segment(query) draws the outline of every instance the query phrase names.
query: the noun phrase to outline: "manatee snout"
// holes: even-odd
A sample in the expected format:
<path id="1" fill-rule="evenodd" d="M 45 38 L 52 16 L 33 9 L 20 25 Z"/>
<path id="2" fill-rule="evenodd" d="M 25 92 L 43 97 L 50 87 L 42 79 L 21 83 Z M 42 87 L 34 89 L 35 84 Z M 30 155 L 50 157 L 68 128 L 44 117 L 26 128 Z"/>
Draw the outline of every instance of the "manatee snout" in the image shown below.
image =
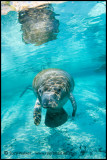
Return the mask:
<path id="1" fill-rule="evenodd" d="M 42 95 L 42 99 L 40 100 L 42 100 L 42 104 L 43 108 L 55 108 L 57 105 L 57 99 L 55 98 L 57 98 L 55 94 L 45 93 Z"/>

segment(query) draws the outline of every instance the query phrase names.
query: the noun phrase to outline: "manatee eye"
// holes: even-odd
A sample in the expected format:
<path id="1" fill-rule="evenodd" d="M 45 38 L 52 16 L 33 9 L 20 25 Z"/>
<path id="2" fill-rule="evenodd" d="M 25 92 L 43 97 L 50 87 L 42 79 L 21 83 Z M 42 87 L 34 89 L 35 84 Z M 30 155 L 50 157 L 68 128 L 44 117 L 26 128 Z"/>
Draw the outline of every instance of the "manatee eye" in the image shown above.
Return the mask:
<path id="1" fill-rule="evenodd" d="M 60 92 L 62 90 L 60 88 L 56 91 Z"/>
<path id="2" fill-rule="evenodd" d="M 61 92 L 61 88 L 54 88 L 54 91 L 58 93 Z"/>
<path id="3" fill-rule="evenodd" d="M 19 14 L 20 19 L 21 18 L 25 15 L 25 11 L 20 11 Z"/>
<path id="4" fill-rule="evenodd" d="M 38 91 L 41 96 L 42 91 L 40 88 Z"/>
<path id="5" fill-rule="evenodd" d="M 48 87 L 46 87 L 45 86 L 44 91 L 50 91 Z"/>

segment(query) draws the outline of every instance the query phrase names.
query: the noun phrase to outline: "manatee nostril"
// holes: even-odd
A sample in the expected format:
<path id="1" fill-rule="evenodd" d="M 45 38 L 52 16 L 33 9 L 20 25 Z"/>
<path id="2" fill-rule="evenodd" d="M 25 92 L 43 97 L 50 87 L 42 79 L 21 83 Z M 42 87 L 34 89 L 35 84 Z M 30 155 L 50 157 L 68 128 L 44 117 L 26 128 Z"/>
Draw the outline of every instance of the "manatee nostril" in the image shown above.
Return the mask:
<path id="1" fill-rule="evenodd" d="M 43 99 L 42 104 L 44 108 L 47 108 L 48 106 L 48 100 L 47 99 Z"/>
<path id="2" fill-rule="evenodd" d="M 43 106 L 46 106 L 47 104 L 47 102 L 45 100 L 43 103 Z"/>

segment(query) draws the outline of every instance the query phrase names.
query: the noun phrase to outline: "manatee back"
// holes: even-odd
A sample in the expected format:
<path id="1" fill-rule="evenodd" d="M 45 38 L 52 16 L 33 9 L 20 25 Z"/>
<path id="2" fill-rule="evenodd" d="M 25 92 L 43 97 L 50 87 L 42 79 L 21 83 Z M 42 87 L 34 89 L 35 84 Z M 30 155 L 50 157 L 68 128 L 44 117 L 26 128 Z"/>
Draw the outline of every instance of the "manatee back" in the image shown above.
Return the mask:
<path id="1" fill-rule="evenodd" d="M 67 85 L 66 87 L 68 88 L 69 92 L 72 91 L 73 91 L 74 87 L 74 81 L 70 74 L 69 75 L 66 71 L 59 69 L 46 69 L 38 73 L 35 77 L 33 81 L 33 84 L 32 85 L 35 92 L 37 92 L 39 88 L 44 86 L 49 85 L 51 86 L 55 84 L 53 83 L 58 83 L 59 85 L 63 83 L 63 84 Z"/>

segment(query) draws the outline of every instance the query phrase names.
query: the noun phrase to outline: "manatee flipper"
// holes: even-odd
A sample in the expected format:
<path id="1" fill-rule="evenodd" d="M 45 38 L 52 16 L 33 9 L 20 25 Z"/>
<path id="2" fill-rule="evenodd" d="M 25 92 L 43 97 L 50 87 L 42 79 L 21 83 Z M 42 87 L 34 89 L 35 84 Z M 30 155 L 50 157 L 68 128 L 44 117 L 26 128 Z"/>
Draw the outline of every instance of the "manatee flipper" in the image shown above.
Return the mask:
<path id="1" fill-rule="evenodd" d="M 45 125 L 52 128 L 57 127 L 63 124 L 67 121 L 68 117 L 68 115 L 63 108 L 59 108 L 61 109 L 47 109 L 45 121 Z"/>
<path id="2" fill-rule="evenodd" d="M 21 98 L 28 89 L 33 90 L 31 85 L 29 85 L 29 87 L 28 85 L 22 93 L 21 94 L 20 96 Z"/>
<path id="3" fill-rule="evenodd" d="M 34 108 L 33 116 L 34 120 L 34 124 L 36 125 L 39 125 L 41 120 L 41 105 L 38 99 L 37 98 Z"/>
<path id="4" fill-rule="evenodd" d="M 70 93 L 69 98 L 72 104 L 73 110 L 72 116 L 74 117 L 77 109 L 77 105 L 74 97 L 72 93 Z"/>

